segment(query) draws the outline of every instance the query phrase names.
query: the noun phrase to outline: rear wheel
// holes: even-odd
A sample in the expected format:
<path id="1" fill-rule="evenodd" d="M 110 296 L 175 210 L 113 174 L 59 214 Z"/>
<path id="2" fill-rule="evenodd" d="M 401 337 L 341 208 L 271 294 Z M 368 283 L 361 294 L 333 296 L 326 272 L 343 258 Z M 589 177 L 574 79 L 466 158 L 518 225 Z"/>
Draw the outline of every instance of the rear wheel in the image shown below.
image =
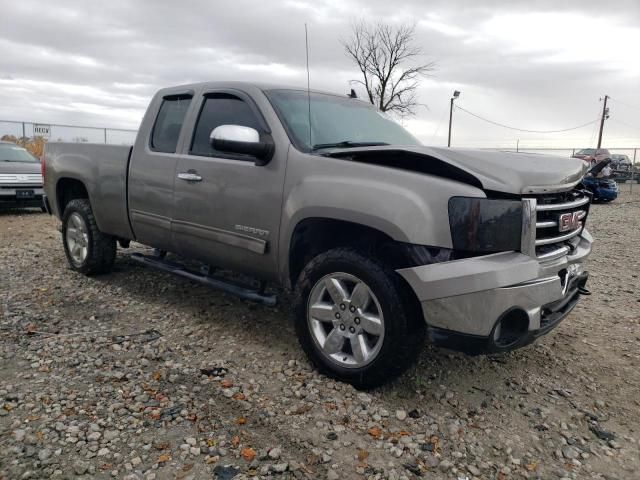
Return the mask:
<path id="1" fill-rule="evenodd" d="M 65 209 L 62 221 L 62 232 L 64 249 L 68 262 L 72 269 L 87 275 L 106 273 L 111 271 L 116 255 L 116 238 L 99 231 L 89 201 L 85 199 L 74 199 L 69 202 Z"/>
<path id="2" fill-rule="evenodd" d="M 375 387 L 399 375 L 414 362 L 424 342 L 425 325 L 422 319 L 398 274 L 364 255 L 350 248 L 337 248 L 317 256 L 304 269 L 297 283 L 296 306 L 296 329 L 301 345 L 311 360 L 323 373 L 361 388 Z"/>

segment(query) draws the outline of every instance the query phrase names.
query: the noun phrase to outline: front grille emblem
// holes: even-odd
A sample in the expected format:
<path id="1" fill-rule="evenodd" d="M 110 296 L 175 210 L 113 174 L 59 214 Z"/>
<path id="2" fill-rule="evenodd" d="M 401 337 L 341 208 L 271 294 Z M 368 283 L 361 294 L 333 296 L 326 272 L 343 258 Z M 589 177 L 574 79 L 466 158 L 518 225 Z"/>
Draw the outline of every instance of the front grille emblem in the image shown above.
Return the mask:
<path id="1" fill-rule="evenodd" d="M 585 211 L 577 211 L 575 212 L 565 213 L 560 215 L 558 223 L 560 233 L 573 230 L 580 228 L 582 225 L 581 220 L 585 215 Z"/>

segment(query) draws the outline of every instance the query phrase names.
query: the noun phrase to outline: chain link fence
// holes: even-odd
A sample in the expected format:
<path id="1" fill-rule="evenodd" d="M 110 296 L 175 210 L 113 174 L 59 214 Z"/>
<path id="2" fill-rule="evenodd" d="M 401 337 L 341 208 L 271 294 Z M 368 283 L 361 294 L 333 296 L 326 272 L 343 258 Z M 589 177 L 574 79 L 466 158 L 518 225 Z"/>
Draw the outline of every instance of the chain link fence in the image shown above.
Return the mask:
<path id="1" fill-rule="evenodd" d="M 19 139 L 27 139 L 42 138 L 46 141 L 89 143 L 120 144 L 133 144 L 137 131 L 126 129 L 99 127 L 93 127 L 73 125 L 56 124 L 0 120 L 0 138 Z"/>

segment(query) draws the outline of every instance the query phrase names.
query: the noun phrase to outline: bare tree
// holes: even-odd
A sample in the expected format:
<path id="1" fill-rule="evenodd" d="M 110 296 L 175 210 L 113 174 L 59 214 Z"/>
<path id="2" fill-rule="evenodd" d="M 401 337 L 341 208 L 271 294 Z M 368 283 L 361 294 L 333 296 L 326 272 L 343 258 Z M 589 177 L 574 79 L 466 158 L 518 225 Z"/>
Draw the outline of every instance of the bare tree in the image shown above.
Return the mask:
<path id="1" fill-rule="evenodd" d="M 413 115 L 419 103 L 416 94 L 419 78 L 426 76 L 435 69 L 435 62 L 414 64 L 423 56 L 422 49 L 415 44 L 415 25 L 403 25 L 395 26 L 382 23 L 370 24 L 361 22 L 353 25 L 351 37 L 342 43 L 348 56 L 355 62 L 362 74 L 363 80 L 353 80 L 365 87 L 369 101 L 383 111 L 396 113 L 402 116 Z"/>

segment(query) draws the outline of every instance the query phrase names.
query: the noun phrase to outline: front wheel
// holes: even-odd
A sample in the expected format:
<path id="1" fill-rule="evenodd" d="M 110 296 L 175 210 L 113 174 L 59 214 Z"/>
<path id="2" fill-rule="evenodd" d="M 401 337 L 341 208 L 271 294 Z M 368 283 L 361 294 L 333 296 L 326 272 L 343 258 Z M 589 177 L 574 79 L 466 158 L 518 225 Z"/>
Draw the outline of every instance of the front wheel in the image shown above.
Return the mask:
<path id="1" fill-rule="evenodd" d="M 359 388 L 369 388 L 377 386 L 398 376 L 414 362 L 424 343 L 425 326 L 413 299 L 398 274 L 352 248 L 338 248 L 319 255 L 305 267 L 298 280 L 296 291 L 296 331 L 302 347 L 316 367 L 329 376 L 350 383 Z"/>
<path id="2" fill-rule="evenodd" d="M 116 242 L 115 238 L 99 231 L 89 201 L 85 199 L 74 199 L 69 202 L 65 208 L 62 223 L 62 232 L 64 249 L 69 264 L 72 269 L 86 275 L 91 275 L 111 272 L 116 254 Z"/>

